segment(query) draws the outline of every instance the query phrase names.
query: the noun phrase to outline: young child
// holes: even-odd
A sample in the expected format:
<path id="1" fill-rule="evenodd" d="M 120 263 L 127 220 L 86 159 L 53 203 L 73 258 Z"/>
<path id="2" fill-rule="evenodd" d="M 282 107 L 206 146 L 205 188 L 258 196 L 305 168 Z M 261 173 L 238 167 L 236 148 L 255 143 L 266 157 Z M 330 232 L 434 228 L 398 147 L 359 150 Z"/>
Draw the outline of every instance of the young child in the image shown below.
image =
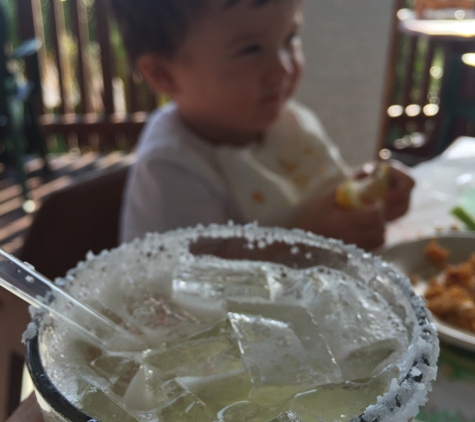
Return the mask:
<path id="1" fill-rule="evenodd" d="M 327 137 L 315 115 L 291 99 L 299 83 L 304 65 L 300 34 L 303 21 L 303 0 L 110 0 L 132 62 L 154 90 L 171 98 L 170 104 L 156 111 L 150 118 L 141 136 L 137 151 L 137 162 L 129 176 L 122 213 L 121 240 L 129 241 L 150 231 L 162 231 L 199 224 L 258 221 L 262 225 L 300 228 L 372 249 L 383 244 L 385 222 L 403 215 L 408 208 L 413 181 L 401 165 L 391 164 L 389 171 L 390 185 L 385 201 L 370 203 L 353 211 L 339 207 L 335 200 L 335 190 L 340 183 L 353 175 L 334 145 Z"/>

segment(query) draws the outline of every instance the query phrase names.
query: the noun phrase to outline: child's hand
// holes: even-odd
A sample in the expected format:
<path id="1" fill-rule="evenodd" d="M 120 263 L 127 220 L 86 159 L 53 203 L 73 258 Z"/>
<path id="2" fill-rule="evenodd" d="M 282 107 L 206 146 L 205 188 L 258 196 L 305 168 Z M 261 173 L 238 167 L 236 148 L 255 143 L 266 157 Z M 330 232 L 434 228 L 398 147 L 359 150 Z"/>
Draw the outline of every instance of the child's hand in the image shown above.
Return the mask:
<path id="1" fill-rule="evenodd" d="M 410 202 L 411 192 L 415 184 L 414 180 L 411 176 L 407 167 L 400 163 L 395 161 L 390 163 L 389 172 L 389 186 L 385 201 L 386 204 L 385 209 L 385 215 L 386 221 L 392 221 L 404 215 L 408 211 Z"/>
<path id="2" fill-rule="evenodd" d="M 385 227 L 384 208 L 381 203 L 376 203 L 356 209 L 350 210 L 343 209 L 336 204 L 335 199 L 335 190 L 331 193 L 317 200 L 310 208 L 306 208 L 312 210 L 301 217 L 296 223 L 297 227 L 328 237 L 340 239 L 346 243 L 354 244 L 369 251 L 383 245 L 385 238 Z"/>
<path id="3" fill-rule="evenodd" d="M 388 167 L 388 174 L 387 191 L 384 199 L 385 207 L 385 221 L 391 221 L 403 216 L 408 211 L 410 200 L 411 191 L 415 184 L 414 180 L 411 176 L 407 167 L 396 161 L 391 161 L 386 163 Z M 375 163 L 369 163 L 356 170 L 354 177 L 357 179 L 363 179 L 374 173 L 378 163 L 374 162 Z"/>

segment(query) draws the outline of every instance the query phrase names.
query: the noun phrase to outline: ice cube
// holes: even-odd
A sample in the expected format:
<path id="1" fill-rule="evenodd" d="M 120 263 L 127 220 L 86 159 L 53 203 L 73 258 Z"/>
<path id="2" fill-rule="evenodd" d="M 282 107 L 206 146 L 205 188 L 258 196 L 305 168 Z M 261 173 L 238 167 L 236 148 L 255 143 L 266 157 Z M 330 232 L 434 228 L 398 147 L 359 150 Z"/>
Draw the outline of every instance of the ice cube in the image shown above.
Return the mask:
<path id="1" fill-rule="evenodd" d="M 117 355 L 102 355 L 94 359 L 90 364 L 91 368 L 104 378 L 110 380 L 118 376 L 124 364 L 130 360 L 123 356 Z M 137 370 L 139 366 L 137 363 Z"/>
<path id="2" fill-rule="evenodd" d="M 93 361 L 102 355 L 103 350 L 85 341 L 80 340 L 76 340 L 72 342 L 70 349 L 74 352 L 71 353 L 79 353 L 79 354 L 87 365 L 90 365 L 92 361 Z"/>
<path id="3" fill-rule="evenodd" d="M 309 291 L 306 297 L 306 303 L 341 370 L 344 380 L 354 380 L 368 378 L 382 370 L 385 366 L 394 361 L 401 353 L 407 349 L 408 341 L 407 331 L 399 317 L 393 312 L 385 300 L 378 293 L 373 291 L 364 283 L 335 270 L 331 270 L 334 279 L 313 295 Z"/>
<path id="4" fill-rule="evenodd" d="M 337 384 L 318 387 L 312 390 L 298 394 L 292 399 L 288 409 L 301 417 L 303 421 L 339 421 L 344 422 L 348 421 L 364 412 L 367 407 L 377 402 L 377 397 L 384 394 L 388 390 L 391 380 L 398 372 L 391 370 L 387 370 L 365 383 L 348 382 Z"/>
<path id="5" fill-rule="evenodd" d="M 129 357 L 117 355 L 102 355 L 91 362 L 90 367 L 99 375 L 109 381 L 112 386 L 113 391 L 120 396 L 124 394 L 130 382 L 138 371 L 140 364 Z"/>
<path id="6" fill-rule="evenodd" d="M 298 392 L 309 388 L 313 383 L 314 374 L 307 360 L 307 353 L 299 340 L 288 324 L 278 321 L 257 316 L 232 313 L 228 313 L 228 317 L 237 336 L 243 361 L 247 369 L 253 385 L 250 395 L 251 400 L 262 405 L 268 405 L 275 404 Z"/>
<path id="7" fill-rule="evenodd" d="M 288 324 L 300 341 L 306 352 L 306 359 L 308 363 L 314 371 L 312 381 L 316 387 L 316 385 L 331 383 L 335 383 L 343 381 L 341 372 L 325 340 L 319 333 L 319 329 L 308 310 L 300 306 L 282 304 L 257 302 L 245 302 L 231 299 L 227 301 L 227 308 L 229 312 L 258 316 L 265 318 L 283 322 Z"/>
<path id="8" fill-rule="evenodd" d="M 92 388 L 86 391 L 80 402 L 81 407 L 89 414 L 94 415 L 94 417 L 103 422 L 139 422 L 139 420 L 130 414 L 125 408 L 102 391 L 94 388 Z"/>
<path id="9" fill-rule="evenodd" d="M 229 312 L 228 317 L 237 336 L 243 360 L 255 386 L 272 385 L 279 385 L 300 382 L 307 379 L 311 371 L 306 359 L 306 352 L 299 340 L 288 324 L 277 320 L 264 318 L 259 316 L 247 315 Z"/>
<path id="10" fill-rule="evenodd" d="M 177 269 L 173 282 L 173 298 L 175 302 L 200 319 L 212 318 L 217 319 L 225 316 L 223 298 L 230 297 L 258 297 L 268 299 L 272 297 L 279 288 L 279 284 L 272 275 L 261 263 L 257 263 L 228 260 L 223 260 L 207 257 L 188 262 Z"/>
<path id="11" fill-rule="evenodd" d="M 170 401 L 187 392 L 185 388 L 181 385 L 178 383 L 176 379 L 172 379 L 168 381 L 167 381 L 162 384 L 162 391 L 163 393 L 169 400 Z"/>
<path id="12" fill-rule="evenodd" d="M 271 419 L 281 410 L 280 406 L 277 410 L 275 407 L 262 407 L 248 400 L 244 400 L 244 401 L 233 403 L 219 411 L 217 415 L 219 422 L 263 422 Z"/>
<path id="13" fill-rule="evenodd" d="M 166 377 L 185 376 L 202 376 L 231 371 L 242 368 L 238 344 L 235 338 L 229 321 L 224 320 L 215 324 L 211 327 L 190 337 L 186 340 L 176 344 L 172 347 L 157 351 L 147 357 L 145 362 L 163 371 Z"/>
<path id="14" fill-rule="evenodd" d="M 168 392 L 163 390 L 163 379 L 154 371 L 142 364 L 128 385 L 124 395 L 122 401 L 128 408 L 136 410 L 143 410 L 147 411 L 157 407 L 157 403 L 162 402 L 167 398 Z"/>
<path id="15" fill-rule="evenodd" d="M 244 401 L 236 402 L 220 410 L 217 415 L 219 420 L 223 420 L 227 422 L 246 422 L 251 420 L 259 415 L 260 411 L 260 407 L 256 404 L 246 400 Z"/>
<path id="16" fill-rule="evenodd" d="M 317 291 L 324 287 L 328 282 L 328 278 L 326 273 L 327 267 L 318 266 L 309 268 L 286 270 L 286 275 L 287 283 L 282 283 L 285 285 L 284 296 L 292 295 L 302 303 L 305 299 L 305 290 L 309 285 L 315 291 Z"/>
<path id="17" fill-rule="evenodd" d="M 213 422 L 215 419 L 202 401 L 190 392 L 185 392 L 170 402 L 161 409 L 160 414 L 160 420 L 167 421 L 194 422 Z"/>
<path id="18" fill-rule="evenodd" d="M 278 416 L 270 421 L 268 422 L 302 422 L 302 420 L 298 415 L 291 411 L 287 411 L 278 415 Z"/>
<path id="19" fill-rule="evenodd" d="M 186 318 L 172 311 L 167 303 L 162 298 L 157 298 L 149 297 L 132 309 L 130 311 L 133 318 L 141 327 L 154 328 L 165 325 L 170 319 L 175 319 L 171 325 L 175 325 L 179 322 L 186 321 Z"/>
<path id="20" fill-rule="evenodd" d="M 179 384 L 199 398 L 215 415 L 222 409 L 232 403 L 248 400 L 249 392 L 252 386 L 251 381 L 247 372 L 244 367 L 236 371 L 223 374 L 200 377 L 181 377 L 176 379 Z"/>
<path id="21" fill-rule="evenodd" d="M 137 325 L 146 336 L 147 340 L 152 346 L 156 346 L 162 343 L 173 343 L 182 339 L 202 329 L 202 326 L 197 319 L 174 303 L 171 297 L 163 295 L 149 295 L 144 293 L 140 298 L 128 298 L 127 307 L 127 311 L 133 324 Z"/>

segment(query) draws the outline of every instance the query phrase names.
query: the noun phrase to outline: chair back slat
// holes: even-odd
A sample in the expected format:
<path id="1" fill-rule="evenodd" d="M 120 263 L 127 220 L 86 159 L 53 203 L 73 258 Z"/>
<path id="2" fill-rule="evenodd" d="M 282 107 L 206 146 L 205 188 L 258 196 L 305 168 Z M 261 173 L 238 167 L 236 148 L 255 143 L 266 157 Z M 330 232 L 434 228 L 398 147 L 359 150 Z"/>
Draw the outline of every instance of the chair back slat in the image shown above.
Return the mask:
<path id="1" fill-rule="evenodd" d="M 429 40 L 427 46 L 427 50 L 425 54 L 423 66 L 422 70 L 421 85 L 421 89 L 418 103 L 422 108 L 427 104 L 429 100 L 430 86 L 431 79 L 430 75 L 430 71 L 432 67 L 434 59 L 435 49 L 435 43 L 433 40 Z"/>
<path id="2" fill-rule="evenodd" d="M 405 62 L 405 73 L 404 71 L 405 76 L 402 87 L 402 104 L 404 108 L 413 103 L 412 97 L 412 93 L 414 85 L 414 61 L 416 56 L 417 46 L 417 38 L 413 37 L 410 37 L 409 42 L 408 51 Z"/>
<path id="3" fill-rule="evenodd" d="M 77 74 L 80 96 L 80 107 L 79 112 L 84 113 L 92 113 L 90 94 L 88 87 L 90 84 L 90 69 L 89 56 L 87 51 L 89 44 L 89 40 L 87 22 L 87 14 L 83 0 L 69 0 L 72 19 L 72 33 L 77 43 L 77 59 L 78 63 L 77 68 Z"/>
<path id="4" fill-rule="evenodd" d="M 42 12 L 40 2 L 35 0 L 17 0 L 18 32 L 20 41 L 25 41 L 36 38 L 42 41 L 42 45 L 36 55 L 31 57 L 25 61 L 26 73 L 29 79 L 34 82 L 36 91 L 35 96 L 37 100 L 36 105 L 39 114 L 44 115 L 45 111 L 43 93 L 41 88 L 40 75 L 40 70 L 46 61 L 44 42 L 44 25 Z"/>
<path id="5" fill-rule="evenodd" d="M 59 108 L 61 114 L 70 114 L 74 111 L 70 100 L 66 82 L 67 78 L 66 74 L 68 65 L 67 56 L 65 49 L 66 45 L 66 37 L 64 15 L 63 5 L 61 0 L 50 0 L 49 17 L 55 32 L 53 39 L 53 47 L 58 73 L 58 78 L 61 102 Z"/>
<path id="6" fill-rule="evenodd" d="M 134 72 L 130 71 L 127 76 L 127 96 L 126 94 L 127 109 L 128 113 L 134 113 L 140 110 L 139 105 L 137 93 L 138 93 L 138 85 L 134 77 Z"/>
<path id="7" fill-rule="evenodd" d="M 0 131 L 6 123 L 6 118 L 5 116 L 7 112 L 6 97 L 6 89 L 5 82 L 7 77 L 6 56 L 4 47 L 6 42 L 7 34 L 7 25 L 6 20 L 3 9 L 0 4 L 0 120 Z"/>
<path id="8" fill-rule="evenodd" d="M 475 67 L 465 65 L 464 67 L 465 71 L 460 86 L 460 90 L 459 94 L 462 99 L 470 102 L 475 105 Z M 473 52 L 475 52 L 475 42 L 474 44 L 474 48 Z"/>
<path id="9" fill-rule="evenodd" d="M 398 61 L 398 52 L 400 48 L 401 40 L 397 31 L 398 20 L 397 17 L 397 13 L 404 5 L 404 0 L 393 0 L 393 12 L 391 26 L 391 35 L 389 44 L 386 70 L 382 97 L 382 105 L 380 114 L 378 136 L 378 145 L 376 149 L 376 156 L 378 156 L 380 150 L 384 145 L 389 126 L 389 121 L 386 110 L 389 108 L 393 100 L 393 95 L 396 79 L 396 69 Z"/>
<path id="10" fill-rule="evenodd" d="M 100 46 L 100 53 L 103 77 L 103 93 L 104 113 L 106 117 L 112 115 L 115 111 L 113 93 L 113 78 L 115 74 L 115 69 L 110 41 L 110 28 L 107 8 L 104 0 L 95 0 L 94 7 L 96 23 L 97 40 Z"/>

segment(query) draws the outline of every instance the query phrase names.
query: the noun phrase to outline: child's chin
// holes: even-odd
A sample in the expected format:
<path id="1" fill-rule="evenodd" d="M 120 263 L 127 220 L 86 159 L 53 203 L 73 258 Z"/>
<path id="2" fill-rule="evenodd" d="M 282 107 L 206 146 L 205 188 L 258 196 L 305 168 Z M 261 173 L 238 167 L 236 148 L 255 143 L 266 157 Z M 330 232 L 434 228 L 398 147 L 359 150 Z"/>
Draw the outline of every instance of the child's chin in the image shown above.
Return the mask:
<path id="1" fill-rule="evenodd" d="M 277 108 L 267 110 L 261 114 L 259 119 L 260 129 L 263 130 L 267 129 L 278 120 L 281 115 L 283 111 L 284 107 L 283 106 L 281 107 L 275 107 Z"/>

